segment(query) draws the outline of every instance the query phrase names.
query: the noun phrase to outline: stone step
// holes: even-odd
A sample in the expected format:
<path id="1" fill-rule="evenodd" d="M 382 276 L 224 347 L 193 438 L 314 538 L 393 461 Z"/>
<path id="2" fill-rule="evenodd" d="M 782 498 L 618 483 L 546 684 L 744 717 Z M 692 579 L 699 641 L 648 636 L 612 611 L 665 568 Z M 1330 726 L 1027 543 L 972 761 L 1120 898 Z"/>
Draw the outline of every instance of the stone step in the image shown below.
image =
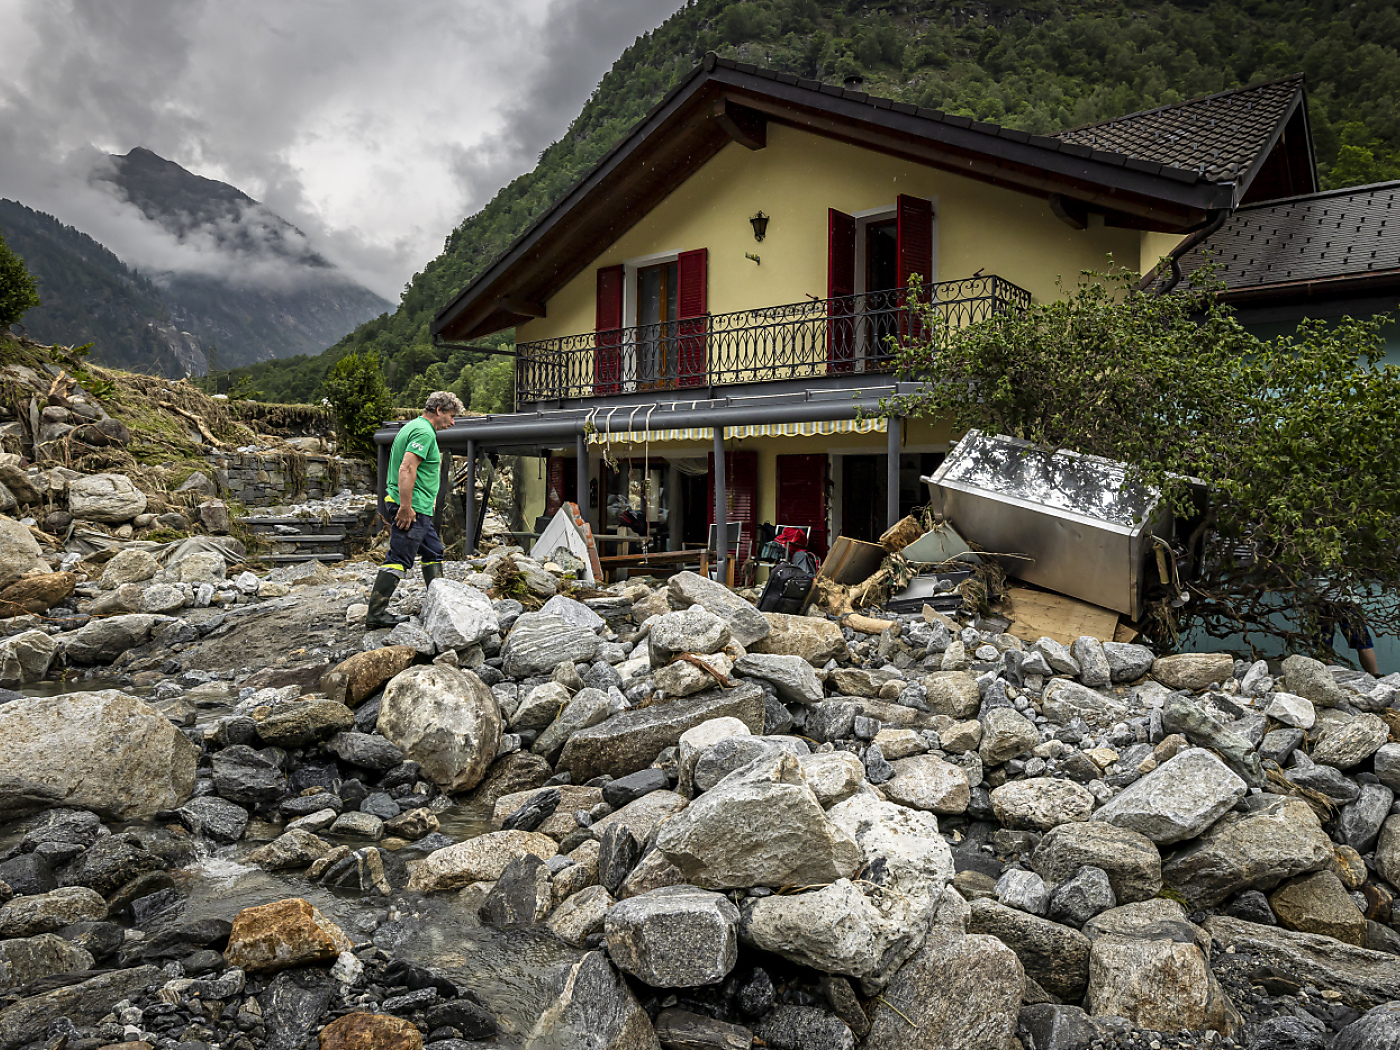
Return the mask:
<path id="1" fill-rule="evenodd" d="M 344 541 L 346 537 L 344 532 L 319 535 L 315 534 L 279 534 L 278 533 L 258 533 L 274 543 L 310 544 L 338 544 Z"/>
<path id="2" fill-rule="evenodd" d="M 324 563 L 332 563 L 344 560 L 344 554 L 332 552 L 318 552 L 314 554 L 272 554 L 264 556 L 265 561 L 276 564 L 297 563 L 318 560 Z"/>

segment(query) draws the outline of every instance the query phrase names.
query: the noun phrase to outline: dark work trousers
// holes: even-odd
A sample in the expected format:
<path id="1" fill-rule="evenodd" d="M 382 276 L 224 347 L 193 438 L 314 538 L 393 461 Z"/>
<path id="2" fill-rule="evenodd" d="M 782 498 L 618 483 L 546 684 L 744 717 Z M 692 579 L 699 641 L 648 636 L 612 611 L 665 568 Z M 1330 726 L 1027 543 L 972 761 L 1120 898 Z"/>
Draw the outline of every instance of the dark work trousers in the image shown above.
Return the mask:
<path id="1" fill-rule="evenodd" d="M 390 542 L 388 555 L 382 567 L 402 579 L 410 571 L 416 558 L 420 555 L 424 565 L 441 563 L 444 556 L 444 546 L 434 527 L 431 515 L 416 512 L 413 524 L 406 530 L 400 529 L 392 518 L 398 511 L 397 505 L 386 501 L 386 507 L 390 514 Z"/>

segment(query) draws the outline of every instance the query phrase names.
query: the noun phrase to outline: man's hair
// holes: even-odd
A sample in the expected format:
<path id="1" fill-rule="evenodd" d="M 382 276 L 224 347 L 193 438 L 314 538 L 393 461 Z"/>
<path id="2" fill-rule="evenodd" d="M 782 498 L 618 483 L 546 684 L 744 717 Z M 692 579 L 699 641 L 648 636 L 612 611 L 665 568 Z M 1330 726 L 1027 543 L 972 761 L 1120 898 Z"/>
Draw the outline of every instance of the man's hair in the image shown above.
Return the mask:
<path id="1" fill-rule="evenodd" d="M 425 405 L 425 412 L 432 413 L 447 411 L 455 415 L 465 414 L 465 409 L 458 397 L 450 391 L 437 391 L 432 393 L 427 397 Z"/>

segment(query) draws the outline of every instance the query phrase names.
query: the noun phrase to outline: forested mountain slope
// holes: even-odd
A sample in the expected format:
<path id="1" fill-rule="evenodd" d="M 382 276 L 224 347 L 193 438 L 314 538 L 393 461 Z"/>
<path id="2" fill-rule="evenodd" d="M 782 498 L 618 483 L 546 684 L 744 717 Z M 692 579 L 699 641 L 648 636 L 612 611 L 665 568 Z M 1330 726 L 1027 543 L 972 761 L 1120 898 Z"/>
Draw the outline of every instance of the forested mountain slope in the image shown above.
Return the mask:
<path id="1" fill-rule="evenodd" d="M 159 289 L 86 234 L 12 200 L 0 199 L 0 229 L 11 249 L 22 258 L 37 281 L 42 306 L 27 311 L 22 321 L 27 335 L 41 343 L 69 345 L 94 344 L 91 359 L 106 366 L 141 371 L 173 378 L 204 370 L 205 359 L 196 339 L 178 329 Z"/>
<path id="2" fill-rule="evenodd" d="M 1400 15 L 1392 0 L 1251 0 L 1209 3 L 1087 0 L 696 0 L 624 51 L 564 136 L 541 154 L 537 168 L 513 181 L 448 237 L 443 252 L 412 279 L 396 312 L 367 322 L 324 354 L 259 365 L 242 372 L 268 399 L 307 400 L 315 394 L 329 365 L 351 351 L 377 351 L 401 403 L 416 401 L 424 389 L 455 385 L 475 409 L 498 409 L 507 393 L 508 359 L 436 351 L 426 330 L 430 318 L 584 173 L 709 50 L 763 66 L 836 82 L 852 72 L 865 76 L 864 90 L 1033 132 L 1057 130 L 1297 72 L 1306 73 L 1311 120 L 1325 187 L 1400 177 Z"/>

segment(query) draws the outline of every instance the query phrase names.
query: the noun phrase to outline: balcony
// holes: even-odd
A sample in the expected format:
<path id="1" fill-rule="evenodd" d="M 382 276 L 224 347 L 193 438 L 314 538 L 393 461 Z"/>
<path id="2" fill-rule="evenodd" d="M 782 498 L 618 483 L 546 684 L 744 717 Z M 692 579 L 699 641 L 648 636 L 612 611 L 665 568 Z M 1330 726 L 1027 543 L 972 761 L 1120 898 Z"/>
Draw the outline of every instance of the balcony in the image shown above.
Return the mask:
<path id="1" fill-rule="evenodd" d="M 723 314 L 712 314 L 665 323 L 594 332 L 517 344 L 516 395 L 518 404 L 593 398 L 653 391 L 683 390 L 862 373 L 887 373 L 893 370 L 895 344 L 923 330 L 923 311 L 931 307 L 950 327 L 963 327 L 1000 313 L 1029 307 L 1031 293 L 993 274 L 926 286 L 916 302 L 909 289 L 894 289 Z"/>

